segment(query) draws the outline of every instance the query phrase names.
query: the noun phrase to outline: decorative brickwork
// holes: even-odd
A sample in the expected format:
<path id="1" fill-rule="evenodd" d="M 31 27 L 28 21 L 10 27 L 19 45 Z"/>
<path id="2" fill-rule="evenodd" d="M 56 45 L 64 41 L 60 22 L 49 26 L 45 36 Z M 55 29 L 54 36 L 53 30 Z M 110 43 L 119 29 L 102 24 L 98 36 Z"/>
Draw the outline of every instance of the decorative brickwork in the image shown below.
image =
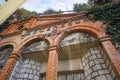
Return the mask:
<path id="1" fill-rule="evenodd" d="M 75 13 L 71 14 L 67 14 L 49 15 L 45 15 L 37 17 L 31 17 L 31 18 L 9 24 L 7 29 L 0 33 L 0 65 L 2 64 L 0 75 L 0 80 L 54 80 L 106 80 L 120 80 L 120 56 L 110 41 L 108 36 L 105 33 L 103 26 L 106 26 L 100 21 L 95 21 L 87 19 L 84 14 L 80 13 Z M 6 45 L 11 45 L 14 47 L 13 48 L 9 50 L 5 48 L 7 50 L 5 50 L 1 47 Z M 19 25 L 23 25 L 21 29 L 16 29 Z M 8 60 L 3 58 L 6 58 L 9 57 Z M 9 53 L 6 51 L 10 51 Z M 66 67 L 68 68 L 63 68 Z"/>

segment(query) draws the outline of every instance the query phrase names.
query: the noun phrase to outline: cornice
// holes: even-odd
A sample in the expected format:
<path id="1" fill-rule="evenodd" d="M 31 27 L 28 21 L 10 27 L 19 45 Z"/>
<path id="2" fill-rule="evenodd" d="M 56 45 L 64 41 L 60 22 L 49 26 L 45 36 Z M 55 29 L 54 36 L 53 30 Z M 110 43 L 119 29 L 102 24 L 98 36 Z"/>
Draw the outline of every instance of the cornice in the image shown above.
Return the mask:
<path id="1" fill-rule="evenodd" d="M 30 31 L 31 31 L 35 29 L 38 29 L 42 27 L 43 28 L 45 28 L 49 26 L 58 25 L 62 23 L 67 23 L 70 19 L 71 21 L 74 20 L 81 18 L 85 18 L 85 15 L 83 13 L 82 15 L 78 15 L 73 17 L 70 17 L 68 18 L 55 21 L 49 22 L 48 23 L 39 25 L 32 28 L 28 28 L 30 29 L 26 28 Z M 0 35 L 3 37 L 4 37 L 7 36 L 5 37 L 13 35 L 17 35 L 21 33 L 22 33 L 22 32 L 25 28 L 22 29 L 22 30 L 8 34 L 4 35 Z M 25 23 L 25 22 L 24 21 L 24 23 Z"/>

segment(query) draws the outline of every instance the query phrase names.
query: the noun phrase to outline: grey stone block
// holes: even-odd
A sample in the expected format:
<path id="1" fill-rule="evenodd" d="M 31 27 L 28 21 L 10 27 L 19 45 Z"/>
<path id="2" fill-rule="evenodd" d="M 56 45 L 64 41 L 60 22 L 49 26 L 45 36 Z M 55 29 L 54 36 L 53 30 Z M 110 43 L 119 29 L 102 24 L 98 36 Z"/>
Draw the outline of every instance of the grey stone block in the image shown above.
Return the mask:
<path id="1" fill-rule="evenodd" d="M 40 66 L 40 63 L 38 62 L 37 61 L 35 65 L 37 66 Z"/>
<path id="2" fill-rule="evenodd" d="M 88 75 L 87 78 L 87 80 L 91 80 L 92 76 L 91 78 L 91 75 Z"/>
<path id="3" fill-rule="evenodd" d="M 34 78 L 32 77 L 35 77 L 31 74 L 28 76 L 30 77 L 28 78 L 33 80 Z"/>
<path id="4" fill-rule="evenodd" d="M 83 55 L 82 60 L 83 63 L 85 59 L 85 58 Z"/>
<path id="5" fill-rule="evenodd" d="M 35 75 L 34 78 L 34 80 L 39 80 L 39 76 Z"/>
<path id="6" fill-rule="evenodd" d="M 88 58 L 86 58 L 85 63 L 86 64 L 88 64 L 89 61 Z"/>
<path id="7" fill-rule="evenodd" d="M 28 73 L 32 74 L 31 73 L 34 71 L 32 69 L 28 69 Z"/>
<path id="8" fill-rule="evenodd" d="M 90 61 L 89 63 L 90 67 L 94 66 L 95 65 L 94 61 Z"/>
<path id="9" fill-rule="evenodd" d="M 30 60 L 30 62 L 29 63 L 33 65 L 35 64 L 35 61 Z"/>
<path id="10" fill-rule="evenodd" d="M 95 65 L 93 68 L 94 71 L 102 69 L 101 65 Z"/>
<path id="11" fill-rule="evenodd" d="M 105 60 L 103 59 L 96 59 L 96 61 L 98 61 L 100 63 L 105 63 Z"/>
<path id="12" fill-rule="evenodd" d="M 15 78 L 16 76 L 16 78 L 20 78 L 20 74 L 16 74 Z"/>
<path id="13" fill-rule="evenodd" d="M 98 59 L 99 58 L 102 58 L 102 55 L 101 54 L 97 54 Z"/>
<path id="14" fill-rule="evenodd" d="M 107 74 L 111 72 L 107 70 L 106 70 L 99 70 L 98 73 L 101 74 Z"/>
<path id="15" fill-rule="evenodd" d="M 92 75 L 92 77 L 94 77 L 100 74 L 96 73 L 98 72 L 93 72 Z"/>
<path id="16" fill-rule="evenodd" d="M 92 72 L 91 68 L 90 70 L 89 68 L 87 71 L 88 74 L 91 74 Z"/>
<path id="17" fill-rule="evenodd" d="M 35 70 L 34 69 L 33 74 L 37 74 L 37 71 Z"/>
<path id="18" fill-rule="evenodd" d="M 98 57 L 96 55 L 92 55 L 93 59 L 96 59 Z"/>
<path id="19" fill-rule="evenodd" d="M 111 76 L 112 75 L 106 75 L 107 79 L 109 80 L 113 80 Z"/>
<path id="20" fill-rule="evenodd" d="M 108 60 L 106 60 L 106 66 L 109 66 L 110 65 Z"/>
<path id="21" fill-rule="evenodd" d="M 24 78 L 28 78 L 28 74 L 24 74 Z"/>
<path id="22" fill-rule="evenodd" d="M 24 65 L 25 64 L 29 63 L 29 59 L 27 59 L 24 61 Z"/>
<path id="23" fill-rule="evenodd" d="M 40 72 L 37 72 L 38 77 L 40 74 Z"/>
<path id="24" fill-rule="evenodd" d="M 95 80 L 107 80 L 107 78 L 103 75 L 96 77 Z"/>
<path id="25" fill-rule="evenodd" d="M 40 71 L 40 67 L 38 67 L 35 69 Z"/>
<path id="26" fill-rule="evenodd" d="M 87 53 L 88 57 L 91 56 L 91 53 L 89 52 Z"/>
<path id="27" fill-rule="evenodd" d="M 89 56 L 89 61 L 93 60 L 93 57 L 91 56 Z"/>
<path id="28" fill-rule="evenodd" d="M 26 69 L 22 69 L 21 68 L 20 73 L 22 73 L 26 72 Z"/>
<path id="29" fill-rule="evenodd" d="M 23 78 L 24 76 L 24 74 L 20 74 L 20 78 Z"/>
<path id="30" fill-rule="evenodd" d="M 82 62 L 83 66 L 85 66 L 85 62 L 84 61 Z"/>
<path id="31" fill-rule="evenodd" d="M 32 65 L 28 64 L 26 64 L 26 68 L 31 68 Z"/>
<path id="32" fill-rule="evenodd" d="M 101 64 L 103 69 L 106 69 L 108 67 L 104 64 Z"/>
<path id="33" fill-rule="evenodd" d="M 116 76 L 113 70 L 111 72 L 112 77 L 115 78 Z"/>
<path id="34" fill-rule="evenodd" d="M 32 69 L 36 69 L 36 66 L 34 65 L 32 65 Z"/>

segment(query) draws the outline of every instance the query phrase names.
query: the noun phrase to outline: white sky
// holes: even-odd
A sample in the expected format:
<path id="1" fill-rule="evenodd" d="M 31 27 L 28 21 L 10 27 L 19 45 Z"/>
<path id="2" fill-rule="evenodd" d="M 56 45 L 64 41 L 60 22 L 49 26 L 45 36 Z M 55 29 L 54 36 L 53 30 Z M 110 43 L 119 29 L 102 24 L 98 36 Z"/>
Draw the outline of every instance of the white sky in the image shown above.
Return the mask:
<path id="1" fill-rule="evenodd" d="M 59 10 L 65 11 L 68 10 L 72 10 L 73 8 L 73 4 L 78 3 L 87 3 L 88 0 L 28 0 L 20 7 L 22 7 L 26 9 L 31 11 L 35 11 L 41 13 L 45 11 L 47 9 L 51 8 L 58 11 Z"/>
<path id="2" fill-rule="evenodd" d="M 4 2 L 5 4 L 5 0 L 0 0 L 0 4 L 1 6 Z"/>

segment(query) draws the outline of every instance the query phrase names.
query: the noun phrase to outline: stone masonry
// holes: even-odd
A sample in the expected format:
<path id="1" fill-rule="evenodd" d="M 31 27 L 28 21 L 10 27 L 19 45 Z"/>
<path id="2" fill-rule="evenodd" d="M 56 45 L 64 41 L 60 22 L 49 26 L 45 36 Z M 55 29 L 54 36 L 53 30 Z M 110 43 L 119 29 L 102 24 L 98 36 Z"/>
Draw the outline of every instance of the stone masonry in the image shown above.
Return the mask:
<path id="1" fill-rule="evenodd" d="M 10 80 L 40 80 L 41 79 L 40 76 L 40 63 L 38 62 L 32 61 L 34 60 L 25 59 L 24 60 L 20 60 L 18 61 L 14 70 L 12 74 L 12 78 L 11 76 Z"/>
<path id="2" fill-rule="evenodd" d="M 84 68 L 85 76 L 86 79 L 84 80 L 118 80 L 116 76 L 115 77 L 115 72 L 114 72 L 109 60 L 106 58 L 106 54 L 102 52 L 103 51 L 98 49 L 100 48 L 96 47 L 93 47 L 95 48 L 90 48 L 90 50 L 88 50 L 87 54 L 85 54 L 82 58 L 82 64 Z"/>
<path id="3" fill-rule="evenodd" d="M 7 61 L 10 54 L 13 50 L 13 47 L 11 46 L 2 46 L 4 47 L 0 48 L 0 73 L 1 71 L 2 70 L 4 66 Z"/>

